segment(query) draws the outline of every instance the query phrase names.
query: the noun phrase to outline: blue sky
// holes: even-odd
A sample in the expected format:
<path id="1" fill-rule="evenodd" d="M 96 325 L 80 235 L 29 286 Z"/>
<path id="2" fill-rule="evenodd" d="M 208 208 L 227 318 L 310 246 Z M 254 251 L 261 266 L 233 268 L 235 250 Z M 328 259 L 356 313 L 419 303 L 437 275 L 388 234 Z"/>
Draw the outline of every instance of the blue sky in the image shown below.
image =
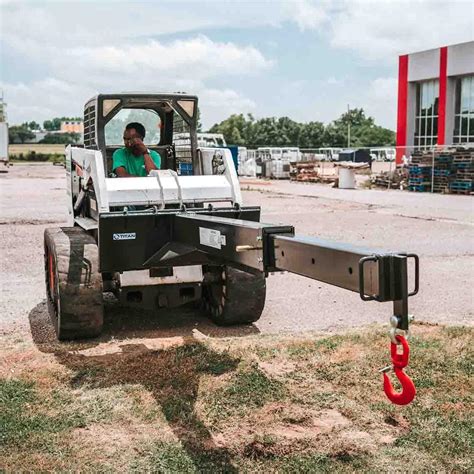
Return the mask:
<path id="1" fill-rule="evenodd" d="M 0 48 L 1 70 L 0 84 L 8 104 L 8 116 L 11 123 L 33 120 L 42 121 L 55 115 L 81 115 L 83 103 L 97 92 L 132 90 L 185 91 L 199 95 L 204 126 L 208 127 L 232 113 L 251 113 L 256 117 L 285 115 L 300 121 L 320 120 L 327 123 L 340 115 L 348 105 L 362 107 L 382 125 L 394 129 L 396 118 L 397 61 L 400 54 L 474 39 L 474 3 L 470 1 L 346 1 L 320 2 L 311 0 L 207 2 L 157 1 L 41 1 L 1 0 Z"/>

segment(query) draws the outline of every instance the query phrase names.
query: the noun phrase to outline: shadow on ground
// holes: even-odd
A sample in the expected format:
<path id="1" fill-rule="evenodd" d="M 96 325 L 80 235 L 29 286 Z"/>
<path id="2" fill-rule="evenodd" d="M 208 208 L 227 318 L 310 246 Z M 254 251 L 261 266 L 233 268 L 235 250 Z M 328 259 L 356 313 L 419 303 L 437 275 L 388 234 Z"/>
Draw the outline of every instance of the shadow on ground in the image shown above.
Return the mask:
<path id="1" fill-rule="evenodd" d="M 196 415 L 195 406 L 201 377 L 206 374 L 219 375 L 236 370 L 239 360 L 209 348 L 193 336 L 193 330 L 198 328 L 200 332 L 211 337 L 245 336 L 259 331 L 253 325 L 236 328 L 220 328 L 205 320 L 191 309 L 161 314 L 152 314 L 124 309 L 113 304 L 106 304 L 106 321 L 103 337 L 92 340 L 71 342 L 57 342 L 45 300 L 30 312 L 29 319 L 33 341 L 41 352 L 54 354 L 58 362 L 74 372 L 69 382 L 72 387 L 109 387 L 126 384 L 140 384 L 151 393 L 160 407 L 171 429 L 199 470 L 216 469 L 221 472 L 236 472 L 232 464 L 232 457 L 228 450 L 216 444 L 209 430 Z M 117 345 L 115 353 L 105 353 L 99 350 L 108 340 Z M 162 348 L 155 350 L 144 344 L 142 339 L 151 340 L 155 344 L 162 339 Z M 178 336 L 182 338 L 180 343 L 173 342 L 172 338 Z"/>

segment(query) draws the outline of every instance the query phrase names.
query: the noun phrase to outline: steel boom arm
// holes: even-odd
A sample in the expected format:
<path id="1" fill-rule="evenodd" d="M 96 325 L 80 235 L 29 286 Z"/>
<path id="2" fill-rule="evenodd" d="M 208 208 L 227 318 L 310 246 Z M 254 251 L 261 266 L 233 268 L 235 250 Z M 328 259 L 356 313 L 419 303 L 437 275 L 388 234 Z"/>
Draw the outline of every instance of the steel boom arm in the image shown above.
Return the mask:
<path id="1" fill-rule="evenodd" d="M 419 286 L 419 260 L 417 255 L 403 252 L 386 252 L 344 244 L 316 238 L 295 236 L 293 226 L 282 226 L 242 220 L 188 213 L 180 213 L 175 215 L 173 226 L 173 241 L 196 249 L 224 262 L 246 268 L 265 272 L 286 271 L 300 275 L 359 293 L 361 298 L 365 301 L 373 300 L 381 302 L 392 301 L 398 329 L 408 330 L 408 297 L 417 293 Z M 408 261 L 411 257 L 415 262 L 414 290 L 410 293 L 408 289 Z"/>

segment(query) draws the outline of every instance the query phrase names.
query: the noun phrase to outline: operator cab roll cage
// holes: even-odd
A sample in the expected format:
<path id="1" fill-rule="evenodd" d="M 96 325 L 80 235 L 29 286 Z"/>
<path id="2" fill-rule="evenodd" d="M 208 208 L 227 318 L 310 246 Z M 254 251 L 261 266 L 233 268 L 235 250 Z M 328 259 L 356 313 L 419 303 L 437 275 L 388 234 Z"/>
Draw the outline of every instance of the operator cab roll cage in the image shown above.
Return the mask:
<path id="1" fill-rule="evenodd" d="M 104 161 L 104 168 L 109 174 L 112 170 L 111 165 L 112 154 L 118 146 L 111 146 L 106 143 L 105 130 L 106 125 L 123 109 L 132 109 L 151 110 L 157 113 L 161 120 L 161 130 L 160 143 L 149 148 L 159 152 L 162 159 L 162 168 L 177 171 L 177 159 L 174 139 L 177 132 L 189 136 L 187 147 L 191 156 L 194 174 L 202 174 L 202 168 L 197 151 L 196 134 L 198 111 L 198 100 L 197 96 L 180 93 L 172 94 L 124 93 L 122 94 L 100 94 L 94 97 L 87 102 L 84 109 L 84 148 L 101 150 Z"/>

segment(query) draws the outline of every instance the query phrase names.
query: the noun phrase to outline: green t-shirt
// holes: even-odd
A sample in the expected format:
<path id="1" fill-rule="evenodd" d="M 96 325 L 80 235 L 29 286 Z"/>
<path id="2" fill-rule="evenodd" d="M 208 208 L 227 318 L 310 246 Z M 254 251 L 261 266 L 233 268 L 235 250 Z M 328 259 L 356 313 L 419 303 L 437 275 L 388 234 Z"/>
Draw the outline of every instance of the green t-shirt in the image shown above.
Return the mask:
<path id="1" fill-rule="evenodd" d="M 130 150 L 125 147 L 116 150 L 113 155 L 113 172 L 119 167 L 124 167 L 129 174 L 141 177 L 146 177 L 147 174 L 144 163 L 144 156 L 142 155 L 135 156 Z M 161 156 L 155 150 L 150 150 L 150 155 L 157 168 L 160 169 L 161 165 Z"/>

